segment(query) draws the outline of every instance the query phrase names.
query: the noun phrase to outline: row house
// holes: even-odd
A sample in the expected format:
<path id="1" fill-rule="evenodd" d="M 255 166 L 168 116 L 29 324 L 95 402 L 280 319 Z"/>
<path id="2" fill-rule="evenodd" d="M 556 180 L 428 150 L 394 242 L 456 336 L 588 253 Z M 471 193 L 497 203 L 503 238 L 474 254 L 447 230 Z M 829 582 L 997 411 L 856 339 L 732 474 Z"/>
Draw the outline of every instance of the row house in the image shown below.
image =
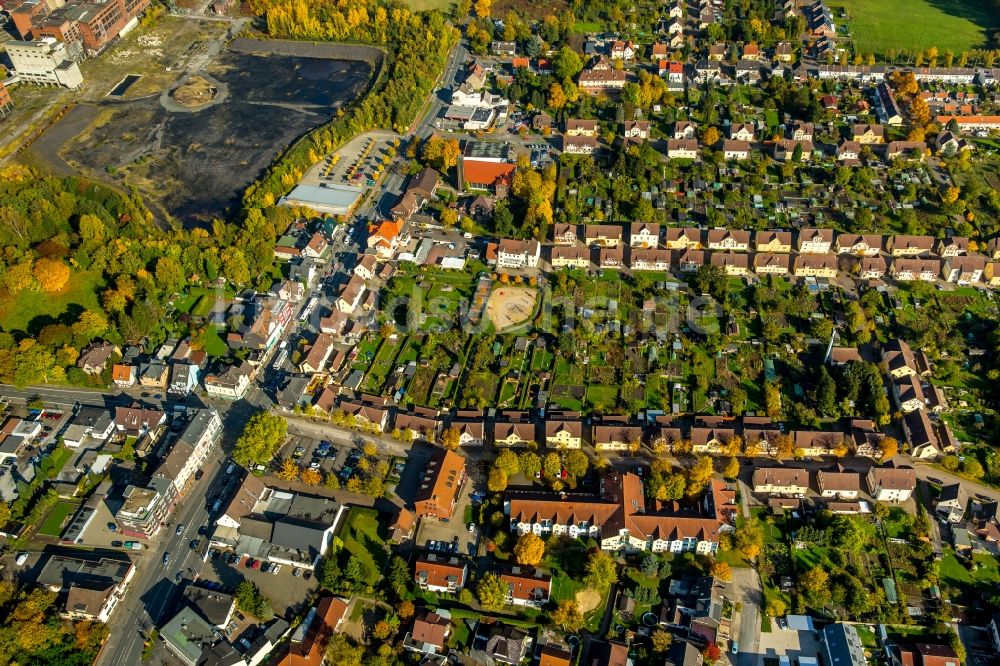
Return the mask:
<path id="1" fill-rule="evenodd" d="M 630 248 L 655 248 L 659 245 L 660 231 L 660 225 L 649 223 L 638 222 L 631 225 L 629 243 Z"/>
<path id="2" fill-rule="evenodd" d="M 734 277 L 743 277 L 749 274 L 749 259 L 748 255 L 728 252 L 714 252 L 710 254 L 710 265 L 715 266 L 722 269 L 727 276 Z"/>
<path id="3" fill-rule="evenodd" d="M 759 231 L 755 233 L 755 250 L 758 252 L 773 253 L 790 253 L 792 250 L 792 232 L 768 230 L 766 231 Z"/>
<path id="4" fill-rule="evenodd" d="M 638 249 L 632 251 L 630 256 L 631 260 L 631 269 L 635 271 L 657 271 L 664 272 L 670 270 L 671 266 L 671 251 L 666 249 Z"/>
<path id="5" fill-rule="evenodd" d="M 837 451 L 846 446 L 845 433 L 836 431 L 814 431 L 796 430 L 793 435 L 793 450 L 797 456 L 808 458 L 818 457 L 828 455 L 836 455 Z"/>
<path id="6" fill-rule="evenodd" d="M 734 453 L 728 449 L 736 437 L 736 429 L 724 427 L 692 427 L 690 431 L 690 438 L 693 453 L 728 454 Z"/>
<path id="7" fill-rule="evenodd" d="M 925 257 L 929 255 L 933 252 L 935 245 L 935 239 L 930 236 L 900 235 L 896 235 L 889 238 L 888 243 L 888 248 L 889 254 L 893 257 Z"/>
<path id="8" fill-rule="evenodd" d="M 754 255 L 754 272 L 758 275 L 764 275 L 787 276 L 790 270 L 791 258 L 790 254 L 779 254 L 773 253 L 759 252 Z"/>
<path id="9" fill-rule="evenodd" d="M 797 277 L 807 277 L 830 278 L 836 277 L 838 270 L 838 263 L 836 255 L 828 254 L 800 254 L 795 257 L 793 273 Z"/>
<path id="10" fill-rule="evenodd" d="M 617 424 L 598 424 L 593 427 L 593 442 L 595 450 L 604 451 L 624 451 L 637 446 L 641 447 L 644 436 L 643 428 L 639 425 Z"/>
<path id="11" fill-rule="evenodd" d="M 949 256 L 942 263 L 942 278 L 947 281 L 961 285 L 975 284 L 981 280 L 986 269 L 987 262 L 984 256 L 978 255 Z"/>
<path id="12" fill-rule="evenodd" d="M 709 250 L 720 251 L 747 252 L 750 248 L 750 232 L 744 230 L 710 229 L 707 235 L 707 246 Z"/>
<path id="13" fill-rule="evenodd" d="M 916 479 L 914 469 L 907 467 L 896 467 L 891 465 L 884 467 L 873 467 L 868 471 L 867 480 L 870 494 L 877 501 L 898 503 L 906 501 L 911 497 L 916 485 Z"/>
<path id="14" fill-rule="evenodd" d="M 733 160 L 744 160 L 749 159 L 751 147 L 749 142 L 745 141 L 729 139 L 723 142 L 723 158 L 728 161 Z"/>
<path id="15" fill-rule="evenodd" d="M 809 480 L 808 470 L 789 467 L 776 467 L 774 468 L 759 468 L 754 471 L 752 479 L 752 487 L 754 493 L 766 495 L 787 495 L 791 496 L 804 495 L 808 492 Z"/>
<path id="16" fill-rule="evenodd" d="M 593 94 L 612 92 L 621 90 L 625 85 L 627 81 L 627 76 L 625 72 L 621 70 L 611 69 L 596 69 L 592 68 L 583 70 L 580 74 L 578 80 L 578 86 L 581 91 L 586 93 Z"/>
<path id="17" fill-rule="evenodd" d="M 912 281 L 917 280 L 929 282 L 933 282 L 938 278 L 941 268 L 941 261 L 937 259 L 928 259 L 900 258 L 892 261 L 891 276 L 898 281 Z"/>
<path id="18" fill-rule="evenodd" d="M 508 447 L 533 445 L 536 441 L 535 424 L 528 422 L 499 422 L 494 424 L 494 444 L 497 446 L 508 446 Z"/>
<path id="19" fill-rule="evenodd" d="M 620 247 L 608 247 L 599 249 L 598 264 L 602 269 L 612 269 L 617 270 L 625 267 L 624 256 L 624 248 Z"/>
<path id="20" fill-rule="evenodd" d="M 575 246 L 571 247 L 563 246 L 555 246 L 551 248 L 551 265 L 555 268 L 576 268 L 589 269 L 591 264 L 590 249 L 583 246 Z"/>
<path id="21" fill-rule="evenodd" d="M 581 448 L 583 439 L 583 422 L 577 418 L 569 419 L 550 419 L 545 422 L 545 439 L 547 448 L 563 450 Z"/>
<path id="22" fill-rule="evenodd" d="M 927 153 L 927 144 L 923 141 L 913 141 L 901 140 L 899 141 L 891 141 L 886 144 L 885 157 L 887 161 L 892 161 L 898 158 L 914 158 L 922 162 Z"/>
<path id="23" fill-rule="evenodd" d="M 665 245 L 668 249 L 675 250 L 679 250 L 692 249 L 699 250 L 703 248 L 701 240 L 702 235 L 700 229 L 688 227 L 682 228 L 671 227 L 666 230 L 665 241 Z"/>
<path id="24" fill-rule="evenodd" d="M 617 225 L 585 225 L 584 230 L 584 241 L 586 245 L 599 247 L 612 248 L 618 247 L 622 240 L 623 229 Z"/>
<path id="25" fill-rule="evenodd" d="M 367 425 L 373 428 L 378 432 L 384 432 L 387 425 L 389 412 L 381 407 L 354 400 L 342 400 L 339 405 L 339 408 L 343 413 L 353 417 L 358 425 Z"/>
<path id="26" fill-rule="evenodd" d="M 848 254 L 860 257 L 871 257 L 880 255 L 882 245 L 882 236 L 877 234 L 867 235 L 850 234 L 842 233 L 837 235 L 835 249 L 837 254 Z"/>
<path id="27" fill-rule="evenodd" d="M 668 159 L 696 159 L 698 156 L 698 141 L 694 139 L 669 139 L 667 143 L 667 155 Z"/>
<path id="28" fill-rule="evenodd" d="M 598 121 L 594 120 L 572 119 L 567 119 L 565 126 L 565 136 L 576 137 L 584 136 L 591 137 L 597 137 L 599 132 Z"/>
<path id="29" fill-rule="evenodd" d="M 567 136 L 562 136 L 562 151 L 567 154 L 591 155 L 598 151 L 600 147 L 597 138 L 589 136 Z"/>
<path id="30" fill-rule="evenodd" d="M 822 228 L 804 228 L 799 232 L 798 239 L 798 251 L 803 254 L 825 254 L 830 253 L 834 238 L 834 233 L 832 229 Z"/>
<path id="31" fill-rule="evenodd" d="M 832 498 L 852 500 L 858 497 L 860 493 L 860 476 L 857 472 L 835 471 L 818 471 L 817 476 L 817 485 L 821 496 L 825 498 Z"/>
<path id="32" fill-rule="evenodd" d="M 885 275 L 888 269 L 888 263 L 884 257 L 880 256 L 875 256 L 871 257 L 862 257 L 856 265 L 858 277 L 863 279 L 876 280 L 882 279 Z"/>

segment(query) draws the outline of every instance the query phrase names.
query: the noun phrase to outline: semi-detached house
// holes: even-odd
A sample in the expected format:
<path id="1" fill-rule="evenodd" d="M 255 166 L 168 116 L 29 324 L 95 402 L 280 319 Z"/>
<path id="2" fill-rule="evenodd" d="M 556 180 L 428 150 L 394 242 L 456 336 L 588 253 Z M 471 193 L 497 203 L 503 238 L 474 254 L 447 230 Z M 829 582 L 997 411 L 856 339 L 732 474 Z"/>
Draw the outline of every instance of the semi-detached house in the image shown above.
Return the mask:
<path id="1" fill-rule="evenodd" d="M 752 481 L 753 491 L 758 494 L 775 495 L 803 495 L 808 491 L 809 475 L 808 470 L 796 468 L 782 467 L 778 468 L 759 468 L 754 471 Z"/>

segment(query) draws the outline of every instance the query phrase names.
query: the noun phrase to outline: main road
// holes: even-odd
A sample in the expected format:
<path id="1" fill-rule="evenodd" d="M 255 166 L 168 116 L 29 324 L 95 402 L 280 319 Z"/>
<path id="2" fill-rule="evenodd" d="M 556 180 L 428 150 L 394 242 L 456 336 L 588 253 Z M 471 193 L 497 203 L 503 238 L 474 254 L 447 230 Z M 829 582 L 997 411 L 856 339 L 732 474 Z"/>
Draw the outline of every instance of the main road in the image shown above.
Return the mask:
<path id="1" fill-rule="evenodd" d="M 131 666 L 142 663 L 141 655 L 145 639 L 153 627 L 161 627 L 167 620 L 181 588 L 200 572 L 206 538 L 198 534 L 198 528 L 208 524 L 210 515 L 206 498 L 210 490 L 222 493 L 231 476 L 218 473 L 224 458 L 218 447 L 203 468 L 204 476 L 190 487 L 172 515 L 169 522 L 136 559 L 137 575 L 121 605 L 115 613 L 112 631 L 98 661 L 98 666 Z M 190 542 L 197 537 L 202 545 L 197 549 L 190 548 Z M 179 535 L 176 528 L 179 524 L 185 527 Z M 164 555 L 169 553 L 169 560 L 164 564 Z"/>

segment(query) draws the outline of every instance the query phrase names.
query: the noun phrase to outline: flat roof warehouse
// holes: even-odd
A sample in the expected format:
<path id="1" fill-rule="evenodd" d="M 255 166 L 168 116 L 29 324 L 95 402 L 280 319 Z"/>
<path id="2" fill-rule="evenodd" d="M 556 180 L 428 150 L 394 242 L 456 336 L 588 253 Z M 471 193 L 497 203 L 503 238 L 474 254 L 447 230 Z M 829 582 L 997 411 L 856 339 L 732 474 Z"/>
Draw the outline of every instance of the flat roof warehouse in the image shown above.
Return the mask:
<path id="1" fill-rule="evenodd" d="M 298 185 L 286 196 L 281 199 L 279 203 L 286 206 L 303 206 L 322 214 L 339 215 L 348 215 L 357 204 L 363 192 L 363 188 L 337 184 L 325 184 L 321 186 L 307 185 Z"/>

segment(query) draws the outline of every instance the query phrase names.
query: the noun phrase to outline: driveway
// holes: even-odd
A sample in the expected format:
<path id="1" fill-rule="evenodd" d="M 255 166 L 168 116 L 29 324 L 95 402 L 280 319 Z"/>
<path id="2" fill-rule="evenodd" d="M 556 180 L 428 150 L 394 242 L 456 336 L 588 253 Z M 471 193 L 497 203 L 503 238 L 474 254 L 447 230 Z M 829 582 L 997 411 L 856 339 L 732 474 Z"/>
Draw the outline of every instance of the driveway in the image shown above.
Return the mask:
<path id="1" fill-rule="evenodd" d="M 748 567 L 732 568 L 732 580 L 728 595 L 733 604 L 742 603 L 742 611 L 733 613 L 734 625 L 730 634 L 739 638 L 739 655 L 735 657 L 729 652 L 730 662 L 735 666 L 756 666 L 757 658 L 760 653 L 758 644 L 762 637 L 760 630 L 760 615 L 763 598 L 760 577 L 755 569 Z"/>

